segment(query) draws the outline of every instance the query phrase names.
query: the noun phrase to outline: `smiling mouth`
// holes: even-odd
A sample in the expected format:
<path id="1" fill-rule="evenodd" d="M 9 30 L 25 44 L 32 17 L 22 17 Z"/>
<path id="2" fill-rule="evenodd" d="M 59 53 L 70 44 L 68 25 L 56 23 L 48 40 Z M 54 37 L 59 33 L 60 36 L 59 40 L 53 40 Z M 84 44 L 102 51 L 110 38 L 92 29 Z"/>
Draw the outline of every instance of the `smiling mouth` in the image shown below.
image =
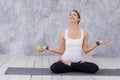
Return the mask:
<path id="1" fill-rule="evenodd" d="M 69 18 L 72 19 L 76 19 L 74 18 Z"/>

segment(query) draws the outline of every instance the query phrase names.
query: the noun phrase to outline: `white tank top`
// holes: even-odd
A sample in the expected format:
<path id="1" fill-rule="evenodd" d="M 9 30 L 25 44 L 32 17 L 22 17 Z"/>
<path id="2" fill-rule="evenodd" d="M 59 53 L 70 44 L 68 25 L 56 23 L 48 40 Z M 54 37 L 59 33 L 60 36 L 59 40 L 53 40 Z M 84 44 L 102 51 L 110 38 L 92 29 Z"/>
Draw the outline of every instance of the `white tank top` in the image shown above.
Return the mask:
<path id="1" fill-rule="evenodd" d="M 83 59 L 82 54 L 82 47 L 84 36 L 83 30 L 81 28 L 81 37 L 78 39 L 74 39 L 68 38 L 68 28 L 65 32 L 65 51 L 61 57 L 63 60 L 69 60 L 73 62 L 77 62 L 82 60 Z"/>

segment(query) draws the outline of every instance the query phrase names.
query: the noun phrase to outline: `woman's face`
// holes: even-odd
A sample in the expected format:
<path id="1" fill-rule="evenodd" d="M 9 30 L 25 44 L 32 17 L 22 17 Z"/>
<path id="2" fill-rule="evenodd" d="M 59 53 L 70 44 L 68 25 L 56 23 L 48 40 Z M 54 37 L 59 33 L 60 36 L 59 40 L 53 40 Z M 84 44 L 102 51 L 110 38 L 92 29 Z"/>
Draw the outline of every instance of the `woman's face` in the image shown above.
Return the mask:
<path id="1" fill-rule="evenodd" d="M 81 20 L 79 19 L 77 13 L 75 11 L 71 11 L 69 15 L 69 21 L 72 22 L 77 22 Z"/>

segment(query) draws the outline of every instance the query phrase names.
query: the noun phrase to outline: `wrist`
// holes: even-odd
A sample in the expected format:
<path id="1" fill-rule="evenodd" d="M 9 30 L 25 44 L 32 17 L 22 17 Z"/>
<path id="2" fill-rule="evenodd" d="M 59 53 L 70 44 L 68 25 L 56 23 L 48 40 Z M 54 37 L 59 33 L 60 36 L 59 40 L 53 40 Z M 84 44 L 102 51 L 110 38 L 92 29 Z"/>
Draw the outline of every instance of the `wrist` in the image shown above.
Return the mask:
<path id="1" fill-rule="evenodd" d="M 46 46 L 46 50 L 49 50 L 49 46 Z"/>

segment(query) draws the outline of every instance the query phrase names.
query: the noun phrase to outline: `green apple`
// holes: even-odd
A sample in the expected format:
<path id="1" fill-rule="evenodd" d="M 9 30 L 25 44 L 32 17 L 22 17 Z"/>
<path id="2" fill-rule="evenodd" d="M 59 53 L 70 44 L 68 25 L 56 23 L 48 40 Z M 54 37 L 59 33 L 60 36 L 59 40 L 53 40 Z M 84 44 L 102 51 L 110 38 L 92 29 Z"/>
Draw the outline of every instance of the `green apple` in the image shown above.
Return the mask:
<path id="1" fill-rule="evenodd" d="M 38 50 L 40 51 L 44 49 L 43 48 L 42 46 L 38 46 L 37 49 Z"/>

